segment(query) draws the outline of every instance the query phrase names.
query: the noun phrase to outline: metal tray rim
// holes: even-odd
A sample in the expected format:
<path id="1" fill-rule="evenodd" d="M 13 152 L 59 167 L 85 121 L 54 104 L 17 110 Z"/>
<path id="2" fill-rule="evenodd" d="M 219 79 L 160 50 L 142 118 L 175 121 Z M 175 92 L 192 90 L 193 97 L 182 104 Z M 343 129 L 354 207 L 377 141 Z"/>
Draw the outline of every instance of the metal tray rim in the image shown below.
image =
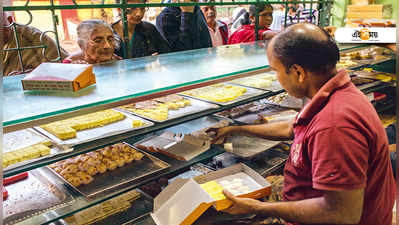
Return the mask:
<path id="1" fill-rule="evenodd" d="M 106 190 L 111 190 L 119 186 L 141 179 L 154 173 L 156 173 L 164 170 L 170 167 L 170 164 L 169 164 L 146 152 L 140 149 L 138 149 L 131 145 L 125 142 L 122 142 L 125 144 L 139 151 L 144 154 L 151 160 L 155 163 L 155 161 L 161 164 L 163 164 L 164 167 L 153 171 L 149 173 L 138 176 L 133 179 L 129 179 L 125 181 L 112 185 L 111 185 L 104 189 L 88 194 L 88 195 L 79 190 L 78 187 L 76 187 L 72 185 L 65 179 L 59 174 L 57 173 L 51 168 L 47 166 L 47 169 L 51 171 L 53 173 L 59 178 L 69 187 L 81 194 L 83 196 L 89 199 L 97 195 L 101 192 L 108 191 Z"/>
<path id="2" fill-rule="evenodd" d="M 199 99 L 194 98 L 190 98 L 190 100 L 193 100 L 208 104 L 209 107 L 204 109 L 196 110 L 182 114 L 183 115 L 178 115 L 170 117 L 168 115 L 168 119 L 164 120 L 157 120 L 146 116 L 129 111 L 125 109 L 119 108 L 115 108 L 115 110 L 126 113 L 143 118 L 144 119 L 145 119 L 159 123 L 165 122 L 182 117 L 193 114 L 205 111 L 209 109 L 215 109 L 220 107 L 219 105 L 209 102 Z M 184 96 L 186 98 L 190 96 Z"/>
<path id="3" fill-rule="evenodd" d="M 38 126 L 33 127 L 36 131 L 47 137 L 57 146 L 62 149 L 69 148 L 80 144 L 87 143 L 92 141 L 110 136 L 115 135 L 121 134 L 126 132 L 133 131 L 146 128 L 154 125 L 154 123 L 137 116 L 128 113 L 122 112 L 120 113 L 122 113 L 127 117 L 130 119 L 139 119 L 143 121 L 144 125 L 140 127 L 133 128 L 117 131 L 99 136 L 94 138 L 90 138 L 85 140 L 77 140 L 75 143 L 71 144 L 67 144 L 66 141 L 60 139 L 54 135 L 42 128 Z M 93 130 L 97 128 L 92 128 Z M 74 140 L 72 139 L 67 139 L 70 140 Z"/>
<path id="4" fill-rule="evenodd" d="M 250 87 L 244 87 L 248 89 L 246 90 L 253 92 L 251 93 L 245 94 L 238 97 L 235 100 L 227 102 L 217 102 L 200 98 L 192 96 L 187 95 L 182 93 L 178 93 L 178 94 L 186 97 L 195 99 L 208 102 L 211 103 L 224 106 L 236 103 L 237 102 L 250 98 L 256 96 L 267 93 L 270 93 L 271 91 L 264 90 L 256 88 Z M 242 85 L 232 84 L 229 83 L 229 85 L 236 86 L 241 86 L 242 88 Z"/>

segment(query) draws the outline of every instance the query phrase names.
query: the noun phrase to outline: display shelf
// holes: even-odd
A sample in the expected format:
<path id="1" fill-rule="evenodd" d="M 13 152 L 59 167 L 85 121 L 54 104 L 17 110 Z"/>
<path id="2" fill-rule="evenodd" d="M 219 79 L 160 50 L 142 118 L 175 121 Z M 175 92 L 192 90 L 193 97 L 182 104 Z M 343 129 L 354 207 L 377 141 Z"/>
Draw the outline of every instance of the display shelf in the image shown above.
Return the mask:
<path id="1" fill-rule="evenodd" d="M 85 209 L 132 190 L 138 187 L 165 176 L 178 173 L 183 171 L 195 164 L 206 161 L 224 152 L 223 148 L 217 147 L 213 147 L 206 152 L 187 162 L 181 161 L 176 160 L 164 155 L 160 154 L 152 154 L 155 156 L 171 165 L 171 167 L 163 173 L 160 173 L 132 184 L 127 184 L 123 186 L 115 192 L 111 193 L 104 193 L 97 198 L 92 200 L 88 200 L 82 196 L 76 196 L 75 201 L 71 204 L 66 206 L 25 220 L 17 224 L 25 225 L 38 224 L 46 224 L 51 223 L 74 214 Z"/>
<path id="2" fill-rule="evenodd" d="M 4 124 L 6 132 L 88 113 L 165 95 L 251 75 L 266 71 L 268 66 L 262 41 L 255 44 L 246 44 L 173 53 L 152 57 L 125 60 L 110 64 L 95 65 L 94 70 L 97 77 L 97 84 L 73 94 L 42 92 L 23 92 L 21 88 L 21 76 L 10 77 L 3 80 L 4 98 Z M 4 177 L 8 177 L 19 173 L 37 168 L 109 145 L 123 140 L 133 144 L 145 135 L 186 122 L 281 93 L 284 90 L 277 92 L 269 92 L 215 109 L 193 114 L 156 124 L 150 127 L 104 138 L 75 146 L 74 150 L 32 163 L 4 171 Z M 129 191 L 162 177 L 182 172 L 194 164 L 207 161 L 224 152 L 222 148 L 213 146 L 210 150 L 188 162 L 177 161 L 159 153 L 154 155 L 172 166 L 168 170 L 137 182 L 127 184 L 117 191 L 105 193 L 95 199 L 89 200 L 76 194 L 76 200 L 73 204 L 24 220 L 18 224 L 46 224 L 54 222 Z M 347 49 L 349 46 L 340 46 L 340 49 Z M 349 48 L 359 47 L 358 44 Z M 44 108 L 42 102 L 47 103 Z"/>
<path id="3" fill-rule="evenodd" d="M 4 132 L 8 132 L 71 117 L 148 99 L 191 89 L 250 75 L 253 71 L 258 71 L 268 67 L 268 63 L 263 42 L 250 43 L 193 50 L 140 58 L 122 60 L 111 63 L 94 65 L 93 70 L 96 76 L 97 84 L 73 93 L 61 92 L 27 91 L 22 90 L 21 80 L 23 75 L 7 77 L 3 79 L 3 120 Z"/>
<path id="4" fill-rule="evenodd" d="M 3 177 L 9 177 L 20 173 L 51 164 L 52 163 L 88 152 L 92 151 L 98 148 L 104 147 L 107 145 L 113 144 L 131 137 L 144 135 L 163 129 L 196 119 L 209 115 L 232 108 L 241 105 L 272 96 L 284 91 L 279 91 L 277 92 L 269 92 L 256 96 L 231 104 L 212 109 L 178 118 L 161 123 L 158 123 L 153 126 L 134 131 L 128 132 L 121 134 L 111 136 L 87 143 L 78 145 L 74 147 L 74 150 L 59 154 L 46 158 L 42 160 L 23 165 L 14 168 L 8 169 L 3 170 Z"/>

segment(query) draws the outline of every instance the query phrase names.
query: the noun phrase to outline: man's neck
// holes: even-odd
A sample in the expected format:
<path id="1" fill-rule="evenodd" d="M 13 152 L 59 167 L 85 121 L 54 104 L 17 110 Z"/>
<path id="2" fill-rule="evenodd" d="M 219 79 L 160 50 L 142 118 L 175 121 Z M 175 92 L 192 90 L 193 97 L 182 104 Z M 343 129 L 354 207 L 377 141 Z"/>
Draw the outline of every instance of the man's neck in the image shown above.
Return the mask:
<path id="1" fill-rule="evenodd" d="M 312 99 L 323 86 L 338 73 L 336 69 L 334 69 L 334 70 L 330 72 L 328 76 L 325 75 L 327 74 L 318 74 L 312 73 L 311 77 L 312 82 L 310 84 L 309 90 L 306 96 L 311 99 Z"/>

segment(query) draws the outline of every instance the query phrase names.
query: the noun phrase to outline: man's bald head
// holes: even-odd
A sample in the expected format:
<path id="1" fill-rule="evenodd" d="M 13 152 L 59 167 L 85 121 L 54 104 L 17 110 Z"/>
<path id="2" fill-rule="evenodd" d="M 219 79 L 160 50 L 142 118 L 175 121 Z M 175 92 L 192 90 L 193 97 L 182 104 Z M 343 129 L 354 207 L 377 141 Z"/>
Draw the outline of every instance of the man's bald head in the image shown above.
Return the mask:
<path id="1" fill-rule="evenodd" d="M 268 49 L 271 51 L 273 56 L 279 59 L 280 62 L 289 70 L 292 65 L 296 64 L 311 72 L 320 73 L 328 73 L 334 69 L 335 69 L 336 64 L 339 60 L 339 50 L 333 38 L 325 31 L 321 28 L 313 24 L 307 23 L 301 23 L 290 26 L 273 38 Z"/>

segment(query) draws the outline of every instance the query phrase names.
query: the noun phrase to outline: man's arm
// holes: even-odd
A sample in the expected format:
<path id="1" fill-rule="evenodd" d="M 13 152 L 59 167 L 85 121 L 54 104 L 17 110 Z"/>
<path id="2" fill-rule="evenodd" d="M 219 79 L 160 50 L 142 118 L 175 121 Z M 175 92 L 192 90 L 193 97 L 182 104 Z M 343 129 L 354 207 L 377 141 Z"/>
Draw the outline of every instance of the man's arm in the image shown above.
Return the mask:
<path id="1" fill-rule="evenodd" d="M 251 199 L 234 197 L 231 193 L 225 192 L 226 197 L 232 201 L 233 205 L 225 211 L 232 214 L 253 214 L 270 216 L 282 218 L 287 221 L 293 221 L 301 223 L 310 224 L 357 224 L 361 218 L 363 207 L 364 189 L 357 189 L 359 190 L 343 191 L 324 191 L 324 196 L 322 197 L 309 199 L 298 201 L 271 203 L 262 202 Z"/>
<path id="2" fill-rule="evenodd" d="M 241 133 L 254 135 L 265 139 L 272 140 L 281 141 L 288 140 L 292 140 L 294 136 L 293 129 L 293 121 L 286 121 L 282 122 L 278 122 L 267 124 L 269 123 L 257 125 L 235 126 L 231 126 L 218 129 L 209 129 L 217 133 L 213 141 L 216 142 L 220 139 L 225 137 L 228 135 L 236 133 Z"/>

